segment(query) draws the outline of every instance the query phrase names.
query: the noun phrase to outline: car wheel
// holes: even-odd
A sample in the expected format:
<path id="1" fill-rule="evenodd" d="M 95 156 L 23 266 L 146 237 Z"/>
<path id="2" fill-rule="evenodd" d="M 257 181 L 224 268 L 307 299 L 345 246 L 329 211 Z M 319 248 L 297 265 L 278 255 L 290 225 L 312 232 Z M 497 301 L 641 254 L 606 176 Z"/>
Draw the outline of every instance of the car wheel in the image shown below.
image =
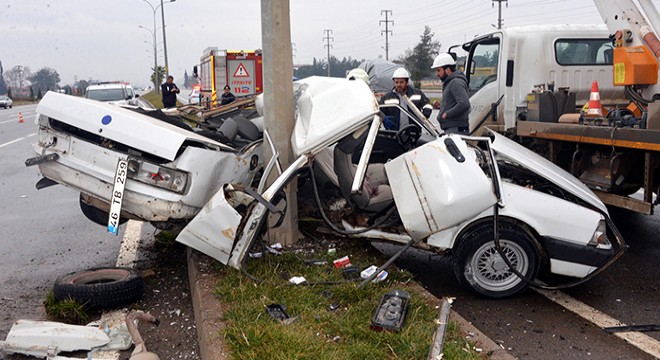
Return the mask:
<path id="1" fill-rule="evenodd" d="M 455 251 L 453 259 L 453 269 L 459 283 L 479 295 L 492 298 L 502 298 L 511 296 L 521 292 L 530 285 L 512 272 L 495 247 L 492 223 L 486 223 L 471 230 L 462 237 Z M 516 270 L 530 280 L 535 279 L 539 269 L 539 256 L 533 241 L 526 232 L 511 224 L 501 223 L 499 234 L 502 250 Z"/>
<path id="2" fill-rule="evenodd" d="M 94 207 L 90 205 L 85 203 L 81 193 L 79 200 L 80 209 L 87 218 L 91 221 L 99 225 L 106 227 L 108 224 L 109 213 Z M 124 218 L 120 218 L 119 223 L 120 225 L 125 223 L 128 219 Z"/>
<path id="3" fill-rule="evenodd" d="M 120 307 L 134 302 L 138 300 L 142 297 L 144 285 L 142 279 L 139 274 L 135 269 L 125 268 L 95 268 L 65 275 L 60 277 L 55 281 L 54 288 L 54 294 L 55 300 L 60 301 L 67 299 L 72 299 L 91 308 L 102 309 Z"/>

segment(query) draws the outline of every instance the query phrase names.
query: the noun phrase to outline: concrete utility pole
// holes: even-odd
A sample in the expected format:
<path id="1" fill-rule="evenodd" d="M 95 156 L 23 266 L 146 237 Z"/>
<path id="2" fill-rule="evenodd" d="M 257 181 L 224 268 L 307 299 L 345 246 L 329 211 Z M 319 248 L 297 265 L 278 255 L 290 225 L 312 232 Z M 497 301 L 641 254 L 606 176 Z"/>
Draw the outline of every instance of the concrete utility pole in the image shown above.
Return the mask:
<path id="1" fill-rule="evenodd" d="M 391 23 L 393 27 L 393 21 L 388 19 L 388 15 L 389 15 L 393 14 L 391 10 L 381 10 L 381 15 L 385 14 L 385 20 L 380 20 L 379 22 L 379 26 L 385 23 L 385 30 L 381 30 L 381 37 L 384 33 L 385 35 L 385 40 L 386 38 L 385 44 L 386 60 L 389 60 L 389 35 L 393 33 L 392 32 L 389 28 L 389 24 Z"/>
<path id="2" fill-rule="evenodd" d="M 332 35 L 332 30 L 330 29 L 325 29 L 324 32 L 325 35 L 323 39 L 327 43 L 323 46 L 327 48 L 327 61 L 328 71 L 327 75 L 329 78 L 331 73 L 330 64 L 330 50 L 332 46 L 330 43 L 330 40 L 334 41 L 334 37 L 330 37 L 331 33 Z"/>
<path id="3" fill-rule="evenodd" d="M 164 57 L 165 67 L 165 76 L 169 75 L 169 71 L 170 71 L 168 63 L 167 47 L 166 38 L 165 22 L 163 0 L 160 1 L 161 10 L 161 14 L 163 38 Z M 172 2 L 176 0 L 172 0 L 171 2 Z"/>
<path id="4" fill-rule="evenodd" d="M 294 160 L 290 139 L 294 126 L 294 110 L 293 87 L 292 83 L 293 69 L 290 26 L 290 13 L 289 0 L 261 0 L 263 56 L 264 114 L 264 124 L 272 139 L 280 155 L 280 160 L 283 168 L 287 168 Z M 278 227 L 270 230 L 268 234 L 269 242 L 274 243 L 279 242 L 286 245 L 290 245 L 298 240 L 297 182 L 294 178 L 285 189 L 287 207 L 282 224 Z M 264 146 L 265 163 L 272 157 L 269 146 Z M 269 184 L 273 181 L 275 177 L 270 177 Z"/>
<path id="5" fill-rule="evenodd" d="M 497 2 L 498 4 L 498 22 L 497 29 L 501 29 L 503 24 L 502 15 L 502 2 L 506 3 L 506 7 L 508 8 L 508 0 L 492 0 L 492 5 L 494 8 L 494 3 Z"/>

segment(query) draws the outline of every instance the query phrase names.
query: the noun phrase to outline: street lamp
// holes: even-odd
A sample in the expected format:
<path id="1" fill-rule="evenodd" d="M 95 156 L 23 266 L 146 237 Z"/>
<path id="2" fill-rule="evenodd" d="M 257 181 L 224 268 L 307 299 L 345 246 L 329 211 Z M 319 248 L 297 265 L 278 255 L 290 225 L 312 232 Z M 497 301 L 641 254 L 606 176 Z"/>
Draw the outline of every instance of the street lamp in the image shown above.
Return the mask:
<path id="1" fill-rule="evenodd" d="M 169 70 L 167 53 L 166 36 L 165 24 L 164 11 L 164 3 L 170 3 L 176 0 L 170 0 L 166 2 L 160 0 L 160 4 L 159 4 L 154 7 L 148 0 L 142 0 L 150 6 L 153 12 L 154 20 L 154 38 L 156 31 L 156 13 L 159 7 L 161 8 L 162 27 L 163 33 L 163 44 L 164 50 L 165 66 L 165 70 L 167 74 L 169 74 Z"/>
<path id="2" fill-rule="evenodd" d="M 157 54 L 156 28 L 156 21 L 154 16 L 154 29 L 153 31 L 147 28 L 140 25 L 138 27 L 149 32 L 152 36 L 153 40 L 154 62 L 154 77 L 153 81 L 154 85 L 154 91 L 158 94 L 160 90 L 160 86 L 159 88 L 157 73 L 158 73 Z"/>

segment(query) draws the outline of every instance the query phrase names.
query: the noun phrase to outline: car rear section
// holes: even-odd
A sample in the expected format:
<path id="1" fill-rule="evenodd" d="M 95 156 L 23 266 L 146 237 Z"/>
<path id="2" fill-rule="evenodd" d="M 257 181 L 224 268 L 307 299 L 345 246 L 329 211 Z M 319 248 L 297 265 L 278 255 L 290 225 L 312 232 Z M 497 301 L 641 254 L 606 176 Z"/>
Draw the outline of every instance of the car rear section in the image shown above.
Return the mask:
<path id="1" fill-rule="evenodd" d="M 40 103 L 37 109 L 39 130 L 38 141 L 33 147 L 39 156 L 28 161 L 37 165 L 44 177 L 80 192 L 85 203 L 107 212 L 113 193 L 115 178 L 120 160 L 126 160 L 128 165 L 121 212 L 122 218 L 135 218 L 147 221 L 160 222 L 187 220 L 193 217 L 219 187 L 229 182 L 241 185 L 249 185 L 261 163 L 261 147 L 258 141 L 240 150 L 136 112 L 107 104 L 49 92 Z"/>

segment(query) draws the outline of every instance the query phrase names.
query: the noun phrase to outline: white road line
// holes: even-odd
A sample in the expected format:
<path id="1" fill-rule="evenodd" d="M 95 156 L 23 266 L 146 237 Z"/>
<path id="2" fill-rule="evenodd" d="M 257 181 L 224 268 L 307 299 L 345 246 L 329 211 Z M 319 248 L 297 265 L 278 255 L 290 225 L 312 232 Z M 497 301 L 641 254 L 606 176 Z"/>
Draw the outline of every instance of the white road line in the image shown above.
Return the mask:
<path id="1" fill-rule="evenodd" d="M 0 144 L 0 148 L 10 145 L 34 136 L 38 134 L 36 133 L 32 133 L 26 136 L 22 137 L 21 137 L 5 143 L 4 144 Z"/>
<path id="2" fill-rule="evenodd" d="M 120 248 L 116 264 L 117 267 L 134 267 L 138 256 L 138 251 L 141 240 L 142 227 L 144 223 L 140 221 L 128 220 Z M 100 322 L 105 323 L 111 328 L 119 327 L 125 320 L 128 311 L 120 310 L 116 310 L 109 312 L 103 312 Z M 93 353 L 93 359 L 98 360 L 118 360 L 120 355 L 119 351 L 104 351 Z"/>
<path id="3" fill-rule="evenodd" d="M 550 291 L 538 289 L 534 289 L 535 291 L 561 306 L 587 320 L 602 328 L 614 326 L 625 326 L 626 324 L 605 314 L 600 311 L 589 306 L 579 301 L 564 293 L 557 291 Z M 657 358 L 660 358 L 660 341 L 653 338 L 640 332 L 617 332 L 613 334 L 643 351 Z"/>

